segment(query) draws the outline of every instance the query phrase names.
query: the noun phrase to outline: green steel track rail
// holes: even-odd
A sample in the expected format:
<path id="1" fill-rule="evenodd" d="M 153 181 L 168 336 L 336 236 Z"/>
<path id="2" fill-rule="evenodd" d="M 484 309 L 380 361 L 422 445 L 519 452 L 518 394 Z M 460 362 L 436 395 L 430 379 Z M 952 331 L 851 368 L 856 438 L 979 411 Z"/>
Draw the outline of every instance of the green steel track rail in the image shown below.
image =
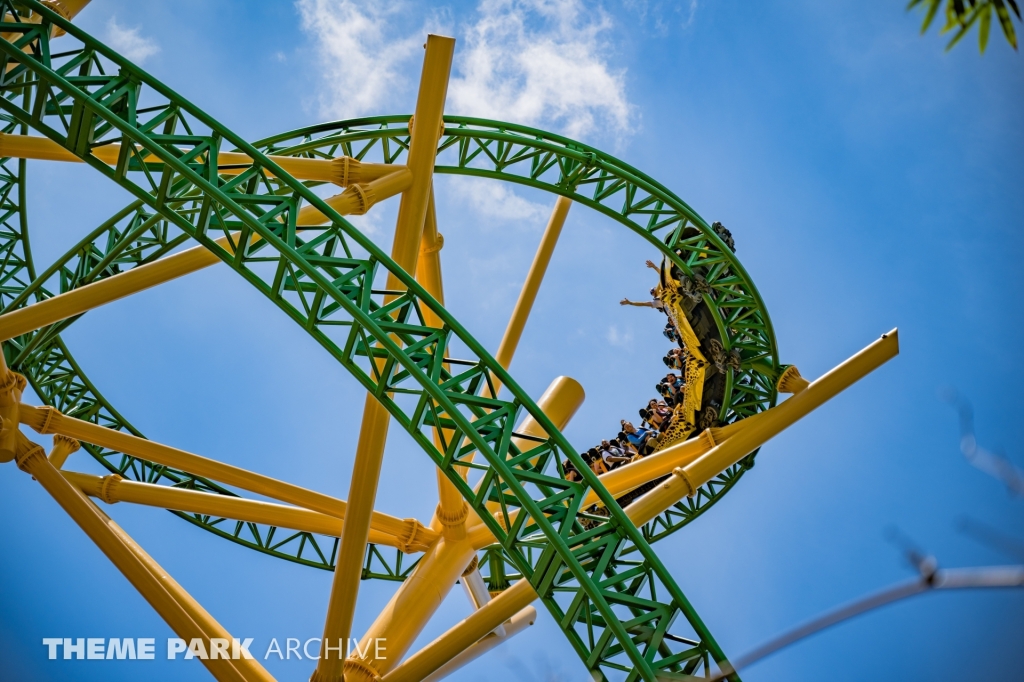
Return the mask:
<path id="1" fill-rule="evenodd" d="M 37 2 L 0 2 L 8 41 L 0 41 L 3 58 L 0 105 L 13 125 L 28 126 L 57 142 L 132 193 L 183 234 L 210 249 L 308 331 L 380 401 L 441 468 L 496 535 L 505 554 L 540 595 L 589 669 L 629 680 L 693 674 L 712 658 L 722 663 L 725 656 L 646 541 L 560 433 L 515 382 L 448 313 L 368 239 L 335 213 L 306 186 L 290 177 L 257 150 L 154 79 Z M 675 248 L 688 221 L 700 227 L 704 264 L 721 270 L 719 297 L 729 298 L 743 286 L 745 275 L 699 218 L 684 216 L 652 197 L 638 198 L 636 183 L 626 189 L 626 202 L 658 228 L 669 228 L 668 247 Z M 735 297 L 731 316 L 723 322 L 723 339 L 773 369 L 777 362 L 766 316 L 752 286 Z M 567 153 L 547 166 L 533 162 L 543 172 L 557 167 L 564 194 L 593 180 L 599 193 L 618 194 L 623 187 L 606 186 L 594 152 Z M 522 407 L 551 435 L 525 451 L 511 445 L 512 429 Z M 215 159 L 222 144 L 233 145 L 254 159 L 253 167 L 233 178 L 218 177 Z M 585 531 L 576 518 L 588 486 L 594 487 L 612 515 L 598 526 Z M 330 218 L 331 225 L 297 234 L 294 219 L 301 203 L 310 203 Z M 376 275 L 386 269 L 408 288 L 390 303 L 372 287 Z M 50 54 L 49 33 L 55 23 L 81 47 L 61 54 Z M 114 169 L 98 161 L 91 150 L 118 141 L 123 153 Z M 765 401 L 741 400 L 730 403 L 737 416 L 760 409 L 775 395 L 767 388 Z M 563 459 L 573 462 L 585 478 L 584 484 L 566 482 L 558 470 Z M 478 494 L 459 476 L 458 469 L 476 469 L 483 479 Z M 451 430 L 455 435 L 438 450 L 429 436 L 435 426 Z M 239 249 L 220 248 L 213 239 L 239 231 Z M 514 397 L 509 401 L 495 399 L 491 377 L 498 377 Z M 443 322 L 439 329 L 423 323 L 424 306 Z M 22 21 L 26 7 L 42 16 L 39 24 Z M 501 502 L 498 517 L 487 511 L 487 500 Z M 632 562 L 620 558 L 627 547 L 638 555 Z M 471 464 L 465 457 L 477 450 L 484 456 Z M 470 359 L 445 358 L 449 348 Z M 247 245 L 254 234 L 260 236 L 259 249 Z M 150 153 L 163 163 L 143 162 Z M 746 370 L 755 383 L 760 371 Z"/>
<path id="2" fill-rule="evenodd" d="M 537 173 L 531 162 L 535 155 L 546 155 L 559 147 L 596 155 L 604 168 L 606 186 L 614 176 L 625 196 L 635 196 L 626 183 L 638 177 L 644 190 L 684 216 L 681 221 L 689 225 L 691 212 L 682 201 L 644 175 L 613 158 L 563 138 L 506 123 L 447 116 L 448 129 L 439 146 L 440 160 L 455 164 L 437 164 L 436 173 L 460 173 L 472 162 L 472 175 L 519 183 L 521 175 L 513 172 L 522 168 L 531 173 L 530 185 L 558 193 L 560 176 Z M 61 293 L 157 259 L 190 239 L 138 200 L 94 230 L 26 286 L 14 287 L 6 308 L 15 308 L 32 299 L 52 296 L 47 287 Z M 264 153 L 312 158 L 331 158 L 342 153 L 377 162 L 399 163 L 408 144 L 407 116 L 392 116 L 329 124 L 293 132 L 255 143 Z M 729 386 L 739 387 L 730 394 L 738 400 L 726 403 L 724 422 L 741 418 L 774 402 L 775 348 L 767 315 L 755 291 L 754 305 L 741 310 L 760 324 L 753 329 L 764 333 L 743 339 L 733 326 L 731 344 L 745 344 L 743 365 L 738 376 L 730 369 Z M 248 547 L 297 562 L 327 569 L 333 568 L 334 539 L 292 532 L 276 540 L 278 528 L 179 513 L 190 521 Z M 649 239 L 662 253 L 688 268 L 704 266 L 712 288 L 706 299 L 720 329 L 739 318 L 735 282 L 722 277 L 736 261 L 728 250 L 714 252 L 714 259 L 728 264 L 723 268 L 707 267 L 713 247 L 703 240 L 680 240 L 675 247 L 686 254 L 682 260 L 663 239 Z M 72 323 L 73 318 L 21 339 L 15 355 L 8 361 L 39 385 L 56 369 L 64 387 L 74 359 L 56 363 L 53 358 L 67 356 L 67 348 L 61 348 L 58 333 Z M 651 543 L 680 529 L 720 499 L 753 461 L 751 457 L 707 483 L 695 496 L 677 504 L 641 529 Z M 80 417 L 109 412 L 104 424 L 138 433 L 109 407 L 79 370 L 75 384 L 89 385 L 90 389 L 58 393 L 37 390 L 50 403 Z M 214 483 L 166 468 L 148 471 L 145 464 L 116 452 L 89 449 L 110 470 L 128 476 L 155 474 L 173 485 L 226 492 Z M 364 577 L 401 581 L 413 565 L 394 549 L 381 548 L 368 552 Z M 641 225 L 636 219 L 645 206 L 637 203 L 604 211 L 635 231 L 646 230 L 647 237 L 670 232 L 678 223 Z M 466 139 L 479 148 L 503 144 L 504 163 L 482 167 L 474 154 L 451 155 L 455 140 L 464 147 Z M 577 186 L 569 196 L 584 205 L 615 198 L 615 193 L 585 194 L 586 186 Z M 753 285 L 744 277 L 743 287 L 753 291 Z M 519 148 L 513 157 L 506 150 L 513 145 Z"/>

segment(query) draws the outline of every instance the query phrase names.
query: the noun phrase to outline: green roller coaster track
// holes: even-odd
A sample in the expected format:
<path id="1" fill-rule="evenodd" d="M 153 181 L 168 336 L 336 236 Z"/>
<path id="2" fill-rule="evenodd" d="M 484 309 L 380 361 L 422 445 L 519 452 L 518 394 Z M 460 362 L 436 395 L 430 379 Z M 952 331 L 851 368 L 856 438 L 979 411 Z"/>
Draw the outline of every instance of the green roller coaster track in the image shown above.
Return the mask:
<path id="1" fill-rule="evenodd" d="M 537 406 L 464 328 L 371 241 L 328 207 L 312 190 L 277 167 L 265 153 L 328 158 L 343 154 L 365 160 L 400 163 L 408 146 L 407 116 L 380 117 L 315 126 L 250 145 L 155 79 L 35 1 L 4 2 L 3 72 L 0 87 L 5 132 L 37 131 L 65 147 L 139 199 L 92 232 L 38 277 L 31 262 L 25 209 L 24 161 L 4 160 L 0 183 L 0 249 L 4 254 L 0 300 L 7 311 L 154 260 L 190 241 L 206 246 L 295 320 L 380 400 L 462 493 L 500 542 L 488 552 L 493 564 L 508 564 L 535 588 L 589 669 L 633 679 L 680 679 L 725 656 L 649 545 L 698 516 L 733 486 L 751 458 L 722 473 L 695 495 L 638 531 Z M 505 180 L 561 194 L 611 217 L 640 234 L 688 274 L 699 264 L 710 288 L 704 295 L 726 349 L 740 351 L 741 369 L 728 372 L 722 420 L 734 421 L 774 405 L 777 351 L 767 312 L 749 277 L 718 235 L 681 200 L 642 173 L 585 145 L 529 128 L 475 119 L 447 117 L 435 171 Z M 71 319 L 10 341 L 5 349 L 12 367 L 26 374 L 41 399 L 70 415 L 138 435 L 83 374 L 58 335 Z M 276 541 L 277 529 L 179 513 L 192 523 L 261 551 L 325 569 L 333 564 L 336 541 L 299 532 Z M 108 468 L 136 480 L 235 494 L 207 480 L 92 446 L 89 452 Z M 366 576 L 403 579 L 412 558 L 386 559 L 383 548 L 368 547 Z M 551 435 L 522 451 L 510 442 L 521 407 Z M 237 176 L 219 177 L 216 158 L 222 144 L 249 154 L 254 165 Z M 576 518 L 590 486 L 612 515 L 587 531 Z M 332 223 L 297 233 L 294 218 L 303 202 L 317 207 Z M 373 283 L 381 270 L 393 273 L 407 290 L 388 303 Z M 78 47 L 50 54 L 50 26 L 58 25 Z M 113 168 L 95 158 L 93 149 L 120 142 L 122 156 Z M 213 241 L 235 231 L 240 245 L 259 235 L 257 245 L 227 251 Z M 585 477 L 581 485 L 562 479 L 561 461 L 570 460 Z M 475 492 L 458 473 L 458 469 L 476 469 L 483 483 Z M 438 450 L 430 436 L 437 425 L 455 434 Z M 495 399 L 492 376 L 507 386 L 513 400 Z M 437 329 L 424 324 L 423 308 L 431 309 L 442 323 Z M 488 500 L 500 501 L 502 522 L 486 509 Z M 40 15 L 40 24 L 22 21 L 28 12 Z M 466 459 L 478 450 L 484 461 Z"/>

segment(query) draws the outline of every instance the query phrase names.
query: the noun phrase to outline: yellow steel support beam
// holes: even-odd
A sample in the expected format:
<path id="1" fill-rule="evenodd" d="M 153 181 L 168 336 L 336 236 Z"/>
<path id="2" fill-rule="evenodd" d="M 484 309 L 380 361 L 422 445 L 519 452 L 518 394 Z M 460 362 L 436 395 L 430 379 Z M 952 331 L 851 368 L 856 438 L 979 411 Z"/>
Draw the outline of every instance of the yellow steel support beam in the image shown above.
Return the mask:
<path id="1" fill-rule="evenodd" d="M 538 596 L 528 581 L 520 580 L 481 608 L 475 611 L 466 618 L 382 677 L 382 682 L 420 682 L 431 674 L 487 636 L 513 616 L 529 606 Z"/>
<path id="2" fill-rule="evenodd" d="M 675 469 L 670 479 L 625 508 L 626 516 L 638 527 L 648 522 L 715 476 L 824 403 L 898 354 L 898 333 L 894 330 L 782 403 L 763 414 L 747 420 L 748 424 L 741 428 L 737 425 L 725 433 L 724 441 L 705 451 L 706 441 L 695 439 L 669 449 L 691 460 L 687 465 Z M 412 682 L 424 679 L 486 636 L 499 625 L 533 601 L 538 596 L 527 580 L 521 580 L 383 677 L 383 682 Z M 479 548 L 494 541 L 486 527 L 480 526 L 469 529 L 471 545 Z"/>
<path id="3" fill-rule="evenodd" d="M 115 522 L 104 514 L 110 529 L 138 558 L 152 575 L 156 578 L 183 609 L 202 629 L 208 640 L 214 638 L 229 642 L 234 641 L 226 629 L 217 621 L 139 545 Z M 275 678 L 253 657 L 246 658 L 239 649 L 238 658 L 232 658 L 231 662 L 241 675 L 249 682 L 275 682 Z M 104 513 L 97 508 L 98 513 Z"/>
<path id="4" fill-rule="evenodd" d="M 353 656 L 346 664 L 346 680 L 373 680 L 393 667 L 406 652 L 455 583 L 461 572 L 467 581 L 480 577 L 477 567 L 472 567 L 468 577 L 462 571 L 474 556 L 475 548 L 464 540 L 468 507 L 449 480 L 439 477 L 439 488 L 442 498 L 430 527 L 442 530 L 443 539 L 460 547 L 462 551 L 438 556 L 435 560 L 427 561 L 440 544 L 418 565 L 409 581 L 401 586 L 392 601 L 367 632 L 363 644 L 367 644 L 377 638 L 388 641 L 388 659 L 382 660 Z M 581 385 L 571 378 L 562 376 L 554 379 L 537 403 L 559 429 L 564 428 L 582 403 L 585 396 Z M 430 258 L 430 252 L 424 253 L 429 244 L 437 244 L 432 238 L 437 229 L 429 212 L 421 249 L 420 264 L 425 266 L 420 282 L 442 294 L 439 261 Z M 544 437 L 545 431 L 528 415 L 515 431 L 520 434 Z M 456 667 L 463 665 L 504 641 L 496 634 L 467 656 Z M 516 620 L 517 631 L 532 623 L 536 612 L 531 608 L 533 617 Z M 454 498 L 445 506 L 446 483 Z M 488 603 L 489 595 L 473 603 L 479 608 Z M 514 441 L 517 446 L 528 446 L 524 439 L 517 437 Z M 426 598 L 422 598 L 423 585 L 428 585 Z M 395 619 L 395 611 L 403 613 L 401 619 Z M 415 603 L 417 608 L 410 609 L 405 605 Z"/>
<path id="5" fill-rule="evenodd" d="M 393 172 L 368 182 L 350 185 L 343 193 L 325 199 L 325 203 L 342 215 L 363 215 L 376 203 L 390 197 L 407 191 L 413 185 L 413 176 L 408 168 L 400 167 Z M 297 216 L 297 227 L 319 225 L 327 221 L 326 216 L 316 207 L 309 205 L 300 209 Z"/>
<path id="6" fill-rule="evenodd" d="M 538 406 L 560 431 L 564 429 L 582 404 L 585 398 L 584 388 L 575 380 L 566 376 L 560 376 L 555 378 L 537 401 Z M 494 536 L 479 517 L 475 516 L 467 530 L 473 544 L 479 549 L 494 542 Z M 523 435 L 543 438 L 547 435 L 543 428 L 528 413 L 515 429 L 515 433 Z M 512 441 L 517 447 L 526 448 L 530 447 L 531 443 L 517 435 Z M 488 509 L 494 512 L 498 508 L 497 503 L 488 502 Z M 432 520 L 431 527 L 436 529 L 436 523 Z"/>
<path id="7" fill-rule="evenodd" d="M 436 209 L 433 189 L 431 189 L 421 238 L 416 271 L 416 279 L 439 303 L 444 304 L 444 294 L 442 272 L 440 258 L 440 252 L 444 244 L 443 236 L 438 231 L 436 215 Z M 424 307 L 423 313 L 427 326 L 440 326 L 441 322 L 432 309 Z"/>
<path id="8" fill-rule="evenodd" d="M 17 425 L 7 422 L 4 430 L 13 430 L 19 435 L 19 445 L 16 460 L 19 468 L 33 476 L 123 574 L 179 637 L 186 640 L 200 639 L 209 650 L 210 637 L 193 615 L 168 591 L 167 587 L 111 527 L 108 518 L 78 490 L 67 481 L 49 461 L 41 447 L 27 440 L 17 429 Z M 224 681 L 243 682 L 261 678 L 244 676 L 231 659 L 208 659 L 201 661 L 216 679 Z"/>
<path id="9" fill-rule="evenodd" d="M 729 425 L 706 430 L 696 437 L 601 475 L 600 480 L 611 494 L 617 496 L 645 483 L 669 474 L 678 468 L 685 469 L 737 433 L 752 431 L 755 445 L 737 459 L 758 448 L 777 433 L 801 418 L 873 369 L 870 365 L 857 365 L 859 354 L 814 383 L 819 386 L 810 398 L 805 396 L 797 400 L 798 395 L 767 411 Z M 811 385 L 799 373 L 795 366 L 790 366 L 779 383 L 790 392 L 801 395 Z M 897 333 L 896 329 L 872 346 L 878 352 L 898 352 Z M 583 509 L 598 501 L 597 493 L 592 490 L 582 504 Z M 725 464 L 712 477 L 729 466 Z M 856 371 L 848 369 L 851 362 Z"/>
<path id="10" fill-rule="evenodd" d="M 627 511 L 638 527 L 651 520 L 684 497 L 693 495 L 699 487 L 791 425 L 898 354 L 898 331 L 894 329 L 808 386 L 768 412 L 748 427 L 740 430 L 720 444 L 688 464 L 675 469 L 669 479 L 631 504 Z"/>
<path id="11" fill-rule="evenodd" d="M 365 163 L 349 157 L 339 157 L 332 159 L 318 159 L 273 155 L 267 157 L 296 179 L 307 181 L 326 182 L 346 186 L 369 182 L 396 172 L 404 167 L 389 164 Z M 68 162 L 83 162 L 80 158 L 52 140 L 42 137 L 0 133 L 0 158 L 19 158 Z M 224 175 L 236 175 L 243 172 L 252 165 L 252 159 L 247 154 L 236 152 L 217 152 L 218 172 Z M 120 144 L 114 143 L 92 148 L 91 153 L 101 161 L 113 167 L 117 164 L 121 149 Z M 161 163 L 160 159 L 147 153 L 146 163 Z"/>
<path id="12" fill-rule="evenodd" d="M 425 678 L 422 682 L 438 682 L 493 649 L 507 641 L 536 622 L 537 612 L 533 606 L 527 606 L 505 622 L 502 627 L 487 635 L 460 653 L 440 668 Z M 499 630 L 504 634 L 498 634 Z"/>
<path id="13" fill-rule="evenodd" d="M 395 595 L 363 636 L 359 649 L 351 654 L 344 664 L 345 682 L 372 682 L 398 664 L 454 585 L 474 556 L 475 550 L 464 538 L 452 541 L 445 535 L 425 554 L 408 579 L 401 584 Z M 378 640 L 386 642 L 386 656 L 377 658 L 372 644 Z"/>
<path id="14" fill-rule="evenodd" d="M 22 393 L 27 384 L 26 378 L 22 375 L 8 370 L 2 351 L 0 351 L 0 419 L 8 421 L 13 424 L 18 424 L 20 420 L 20 401 Z M 0 433 L 0 462 L 8 462 L 14 459 L 17 446 L 17 435 L 13 428 Z"/>
<path id="15" fill-rule="evenodd" d="M 88 311 L 114 301 L 207 267 L 221 261 L 216 255 L 203 246 L 198 246 L 44 300 L 0 316 L 0 340 L 7 340 Z M 343 214 L 363 213 L 374 202 L 401 192 L 412 182 L 410 172 L 405 167 L 399 167 L 389 174 L 365 184 L 353 185 L 343 193 L 327 199 L 327 203 Z M 324 220 L 323 213 L 308 205 L 299 211 L 298 224 L 305 226 L 318 224 Z M 216 241 L 219 246 L 231 251 L 238 235 L 222 237 Z M 253 242 L 258 241 L 259 235 L 254 235 Z"/>
<path id="16" fill-rule="evenodd" d="M 338 518 L 346 518 L 347 506 L 345 501 L 253 472 L 129 434 L 117 431 L 61 414 L 58 410 L 50 407 L 36 407 L 20 404 L 21 422 L 43 435 L 56 433 L 211 479 Z M 403 520 L 373 510 L 371 515 L 374 529 L 401 539 L 414 551 L 422 551 L 437 538 L 437 534 L 412 519 Z"/>
<path id="17" fill-rule="evenodd" d="M 756 422 L 760 415 L 769 412 L 759 414 L 725 426 L 707 429 L 695 437 L 633 462 L 627 464 L 599 476 L 605 487 L 613 496 L 617 496 L 650 481 L 670 473 L 673 469 L 687 465 L 723 442 L 732 435 Z M 580 507 L 585 509 L 598 501 L 597 493 L 591 490 Z"/>
<path id="18" fill-rule="evenodd" d="M 91 0 L 44 0 L 44 4 L 67 20 L 72 20 Z M 37 13 L 26 19 L 21 19 L 29 23 L 41 23 L 42 16 Z M 64 31 L 55 26 L 52 27 L 51 37 L 56 38 L 65 35 Z M 20 37 L 20 34 L 6 33 L 0 34 L 4 40 L 9 40 L 14 36 Z M 8 71 L 14 67 L 14 64 L 10 64 L 6 67 Z M 28 52 L 31 48 L 27 46 L 23 49 Z"/>
<path id="19" fill-rule="evenodd" d="M 527 276 L 495 357 L 498 363 L 505 369 L 509 367 L 520 340 L 562 229 L 572 202 L 569 198 L 559 196 L 557 200 Z"/>
<path id="20" fill-rule="evenodd" d="M 420 245 L 416 275 L 417 280 L 443 307 L 444 303 L 443 283 L 440 257 L 440 251 L 443 246 L 443 237 L 438 233 L 433 189 L 431 189 Z M 455 519 L 464 514 L 465 502 L 455 486 L 438 467 L 436 471 L 439 499 L 439 511 L 448 519 Z M 424 308 L 424 322 L 430 327 L 441 327 L 440 320 L 432 310 Z M 434 428 L 434 443 L 441 449 L 442 437 L 441 430 Z M 452 527 L 449 523 L 445 528 Z M 465 477 L 465 470 L 461 472 Z"/>
<path id="21" fill-rule="evenodd" d="M 400 267 L 415 277 L 424 226 L 428 211 L 438 139 L 443 129 L 443 113 L 455 43 L 454 39 L 428 34 L 415 112 L 410 124 L 410 142 L 406 166 L 412 175 L 412 184 L 403 192 L 399 208 L 391 256 Z M 366 543 L 370 509 L 374 504 L 389 422 L 389 412 L 369 393 L 364 404 L 364 414 L 350 487 L 348 516 L 342 533 L 323 635 L 323 642 L 346 641 L 350 638 Z M 338 658 L 321 657 L 310 682 L 342 682 L 344 662 L 339 653 Z M 396 291 L 402 287 L 401 282 L 390 272 L 385 288 Z"/>
<path id="22" fill-rule="evenodd" d="M 7 340 L 80 314 L 119 299 L 204 268 L 219 262 L 218 257 L 201 245 L 86 285 L 5 314 L 0 316 L 0 340 Z M 226 237 L 217 241 L 226 248 L 230 247 Z"/>
<path id="23" fill-rule="evenodd" d="M 80 449 L 80 443 L 76 440 L 56 433 L 53 438 L 53 446 L 48 458 L 55 468 L 60 469 L 62 468 L 68 456 Z"/>
<path id="24" fill-rule="evenodd" d="M 671 473 L 672 477 L 650 492 L 633 502 L 626 511 L 630 516 L 639 518 L 638 526 L 648 522 L 684 497 L 694 494 L 700 486 L 839 393 L 890 359 L 898 354 L 898 331 L 895 329 L 777 406 L 765 412 L 724 427 L 706 431 L 696 438 L 681 443 L 600 477 L 607 490 L 615 497 L 639 485 Z M 478 549 L 492 543 L 494 535 L 480 522 L 468 528 L 470 540 Z M 598 500 L 596 493 L 591 492 L 583 503 L 584 508 Z"/>
<path id="25" fill-rule="evenodd" d="M 560 196 L 556 202 L 515 306 L 495 356 L 496 361 L 504 368 L 508 369 L 516 351 L 520 340 L 562 229 L 572 203 L 570 199 Z M 493 377 L 494 397 L 500 392 L 501 384 L 497 377 Z M 474 453 L 470 453 L 467 461 L 472 462 Z"/>
<path id="26" fill-rule="evenodd" d="M 82 473 L 63 471 L 63 475 L 84 493 L 108 503 L 125 502 L 256 523 L 260 523 L 330 536 L 339 537 L 343 526 L 342 519 L 303 508 L 173 487 L 126 480 L 115 474 L 103 477 Z M 369 536 L 370 542 L 405 549 L 409 546 L 396 536 L 371 528 Z"/>

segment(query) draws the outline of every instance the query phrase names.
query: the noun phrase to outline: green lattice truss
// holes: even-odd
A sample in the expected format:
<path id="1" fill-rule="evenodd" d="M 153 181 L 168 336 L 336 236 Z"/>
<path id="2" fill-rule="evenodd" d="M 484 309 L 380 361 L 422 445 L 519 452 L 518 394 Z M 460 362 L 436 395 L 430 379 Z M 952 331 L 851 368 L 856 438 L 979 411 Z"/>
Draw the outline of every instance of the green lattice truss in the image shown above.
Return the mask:
<path id="1" fill-rule="evenodd" d="M 378 247 L 318 198 L 309 184 L 296 181 L 267 158 L 267 154 L 403 163 L 409 143 L 408 116 L 378 117 L 314 126 L 250 145 L 164 85 L 38 3 L 0 1 L 5 33 L 0 105 L 4 132 L 44 134 L 132 193 L 138 199 L 93 231 L 41 274 L 32 265 L 25 208 L 25 161 L 4 158 L 0 175 L 0 304 L 8 311 L 153 261 L 187 243 L 202 243 L 297 322 L 382 403 L 451 480 L 500 541 L 481 557 L 492 583 L 529 579 L 589 669 L 629 680 L 682 679 L 726 658 L 650 546 L 704 512 L 734 485 L 751 459 L 732 467 L 642 529 L 635 528 L 571 446 L 521 388 L 456 320 Z M 721 421 L 739 420 L 774 404 L 778 354 L 768 314 L 748 275 L 716 233 L 684 202 L 636 169 L 580 143 L 523 126 L 447 116 L 435 172 L 478 176 L 517 183 L 559 194 L 607 215 L 637 233 L 689 275 L 699 262 L 710 289 L 704 296 L 726 350 L 740 351 L 741 368 L 728 370 Z M 26 374 L 39 397 L 68 415 L 141 435 L 106 401 L 71 356 L 59 334 L 73 319 L 9 341 L 4 350 L 11 367 Z M 182 518 L 242 545 L 310 566 L 332 568 L 337 539 L 180 512 Z M 211 481 L 86 444 L 103 466 L 130 479 L 235 495 Z M 369 546 L 364 577 L 403 580 L 416 561 L 394 549 Z M 552 437 L 523 451 L 511 444 L 512 428 L 525 409 Z M 597 490 L 611 517 L 586 531 L 576 517 L 589 486 Z M 222 146 L 247 153 L 255 164 L 237 176 L 218 176 L 216 158 Z M 330 218 L 330 225 L 295 232 L 297 209 L 310 203 Z M 408 291 L 387 305 L 373 282 L 385 273 L 393 273 Z M 113 169 L 93 156 L 92 149 L 120 142 L 122 157 Z M 243 245 L 258 233 L 257 246 L 228 252 L 213 241 L 234 231 Z M 505 501 L 500 515 L 519 513 L 509 532 L 485 507 L 490 499 Z M 570 460 L 586 479 L 580 485 L 562 479 L 561 461 Z M 60 54 L 50 54 L 50 27 L 55 24 L 67 32 Z M 435 425 L 455 433 L 442 451 L 431 440 Z M 475 469 L 484 482 L 475 493 L 456 469 Z M 494 398 L 492 376 L 506 385 L 512 400 Z M 435 329 L 424 322 L 423 310 L 432 310 L 443 325 Z M 41 23 L 20 23 L 28 11 L 41 14 Z M 150 153 L 161 162 L 142 163 Z M 461 358 L 445 358 L 456 347 Z"/>

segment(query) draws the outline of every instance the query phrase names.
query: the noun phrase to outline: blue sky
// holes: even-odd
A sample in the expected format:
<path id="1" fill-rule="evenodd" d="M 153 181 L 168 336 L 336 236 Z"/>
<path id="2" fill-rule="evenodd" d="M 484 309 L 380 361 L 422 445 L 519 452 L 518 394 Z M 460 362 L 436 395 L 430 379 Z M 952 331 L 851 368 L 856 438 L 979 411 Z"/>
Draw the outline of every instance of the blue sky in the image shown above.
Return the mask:
<path id="1" fill-rule="evenodd" d="M 346 115 L 408 112 L 413 108 L 422 36 L 431 29 L 459 39 L 448 111 L 502 118 L 568 134 L 613 153 L 667 185 L 707 219 L 725 222 L 771 313 L 783 359 L 813 379 L 893 327 L 900 327 L 902 355 L 764 447 L 755 467 L 722 503 L 656 549 L 728 654 L 737 655 L 823 610 L 913 575 L 885 530 L 896 526 L 947 567 L 1004 564 L 1022 560 L 956 530 L 965 516 L 1024 543 L 1024 501 L 959 455 L 956 414 L 937 394 L 952 385 L 973 402 L 979 443 L 1024 466 L 1024 421 L 1013 416 L 1022 367 L 1024 164 L 1022 60 L 995 34 L 984 57 L 970 39 L 947 55 L 941 36 L 918 37 L 919 18 L 897 1 L 683 2 L 548 2 L 408 3 L 384 9 L 350 2 L 136 2 L 95 0 L 77 20 L 249 140 Z M 213 268 L 85 315 L 65 335 L 77 359 L 115 406 L 152 438 L 343 497 L 347 492 L 363 392 L 312 340 L 226 268 Z M 621 297 L 640 298 L 652 284 L 642 262 L 653 254 L 637 236 L 578 206 L 571 214 L 511 372 L 535 397 L 560 373 L 580 380 L 588 399 L 565 433 L 581 449 L 606 434 L 648 399 L 664 350 L 657 314 L 616 305 Z M 0 556 L 0 656 L 11 679 L 208 680 L 198 662 L 46 661 L 42 637 L 167 637 L 173 634 L 43 491 L 11 465 L 0 470 L 6 548 Z M 793 647 L 749 669 L 745 680 L 967 680 L 1024 676 L 1024 592 L 933 594 L 874 613 Z M 271 638 L 320 636 L 331 575 L 256 554 L 202 532 L 163 511 L 120 505 L 108 511 L 234 634 L 254 637 L 261 657 Z M 495 350 L 554 198 L 521 190 L 443 178 L 438 185 L 447 306 L 491 350 Z M 127 202 L 127 194 L 83 167 L 31 162 L 29 174 L 30 220 L 37 264 L 48 263 Z M 451 679 L 585 680 L 589 677 L 544 613 L 535 627 Z M 432 465 L 402 432 L 391 430 L 378 509 L 427 519 L 435 504 Z M 357 633 L 371 622 L 394 588 L 365 581 L 356 618 Z M 421 639 L 426 643 L 469 611 L 465 596 L 455 589 Z M 356 223 L 388 245 L 395 206 Z M 310 662 L 269 660 L 268 669 L 282 680 L 309 679 Z M 69 468 L 98 471 L 81 453 L 69 459 Z"/>

